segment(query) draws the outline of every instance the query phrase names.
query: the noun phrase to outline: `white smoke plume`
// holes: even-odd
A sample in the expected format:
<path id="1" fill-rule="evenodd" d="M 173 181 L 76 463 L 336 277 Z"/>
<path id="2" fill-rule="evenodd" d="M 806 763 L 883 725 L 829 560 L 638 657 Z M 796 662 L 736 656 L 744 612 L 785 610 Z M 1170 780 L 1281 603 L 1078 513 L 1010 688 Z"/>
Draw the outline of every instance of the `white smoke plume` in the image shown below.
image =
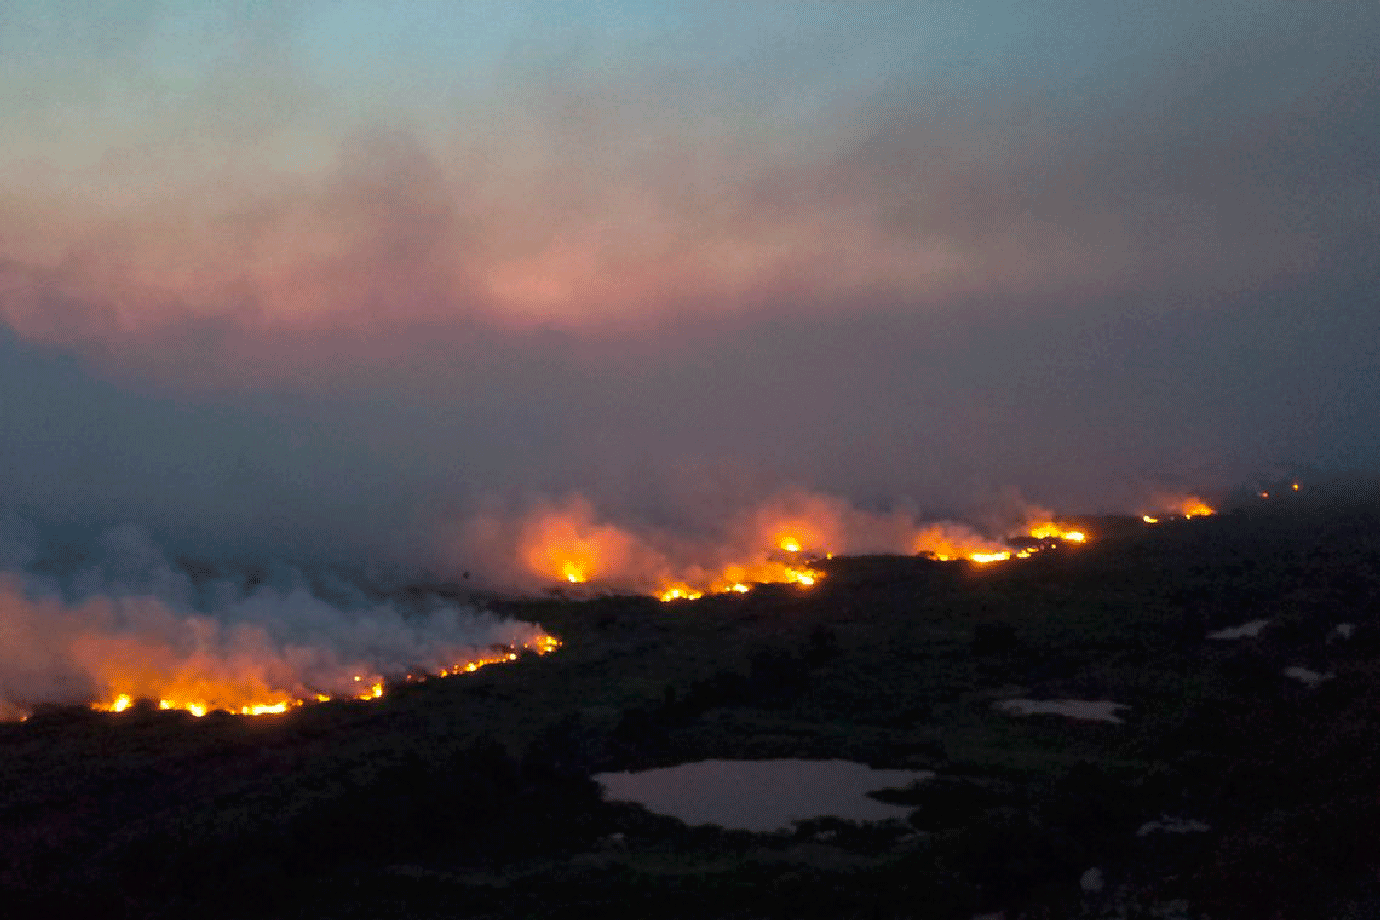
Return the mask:
<path id="1" fill-rule="evenodd" d="M 136 527 L 114 528 L 99 537 L 94 560 L 72 565 L 36 549 L 32 530 L 10 521 L 0 531 L 0 659 L 0 718 L 16 718 L 47 702 L 111 705 L 121 698 L 160 700 L 165 707 L 201 711 L 291 705 L 301 700 L 377 695 L 388 677 L 449 672 L 473 662 L 494 660 L 496 648 L 538 647 L 542 634 L 536 626 L 439 600 L 418 606 L 374 599 L 364 589 L 341 578 L 310 579 L 303 573 L 285 568 L 253 586 L 226 578 L 198 578 L 172 565 L 145 533 Z"/>
<path id="2" fill-rule="evenodd" d="M 948 521 L 922 522 L 908 506 L 881 512 L 863 509 L 840 497 L 801 489 L 786 489 L 727 511 L 716 526 L 691 530 L 611 519 L 582 494 L 533 499 L 516 508 L 494 508 L 463 523 L 450 545 L 449 568 L 475 568 L 487 582 L 506 588 L 539 591 L 564 583 L 592 585 L 605 590 L 637 592 L 675 598 L 729 590 L 759 582 L 799 581 L 809 560 L 831 554 L 923 554 L 943 559 L 966 559 L 1007 551 L 1005 537 L 1025 534 L 1027 525 L 1006 525 L 987 536 L 967 524 Z M 1023 510 L 1010 520 L 1027 520 Z"/>

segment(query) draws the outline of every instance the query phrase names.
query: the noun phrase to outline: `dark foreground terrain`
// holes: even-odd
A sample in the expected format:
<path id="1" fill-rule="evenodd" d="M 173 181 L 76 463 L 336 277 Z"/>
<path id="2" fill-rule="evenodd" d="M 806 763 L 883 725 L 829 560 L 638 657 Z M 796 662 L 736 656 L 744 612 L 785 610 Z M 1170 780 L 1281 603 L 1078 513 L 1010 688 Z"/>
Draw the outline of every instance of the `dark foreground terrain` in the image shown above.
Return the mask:
<path id="1" fill-rule="evenodd" d="M 524 917 L 973 917 L 1378 917 L 1380 912 L 1380 505 L 1373 495 L 1285 499 L 1195 522 L 1085 521 L 1094 542 L 988 568 L 896 558 L 834 559 L 816 588 L 765 587 L 748 594 L 666 605 L 636 598 L 508 603 L 503 608 L 562 637 L 561 652 L 461 677 L 393 688 L 380 702 L 322 704 L 275 717 L 190 716 L 138 708 L 118 714 L 56 709 L 0 728 L 0 916 L 337 918 Z M 879 766 L 933 769 L 936 779 L 889 795 L 912 809 L 908 820 L 868 826 L 821 818 L 774 835 L 689 827 L 630 805 L 603 802 L 591 773 L 711 758 L 846 757 Z M 1010 698 L 1113 700 L 1127 705 L 1120 724 L 1002 713 L 993 703 Z M 1255 638 L 1208 640 L 1208 632 L 1262 618 L 1270 621 Z M 1291 666 L 1330 676 L 1312 686 L 1283 673 Z"/>

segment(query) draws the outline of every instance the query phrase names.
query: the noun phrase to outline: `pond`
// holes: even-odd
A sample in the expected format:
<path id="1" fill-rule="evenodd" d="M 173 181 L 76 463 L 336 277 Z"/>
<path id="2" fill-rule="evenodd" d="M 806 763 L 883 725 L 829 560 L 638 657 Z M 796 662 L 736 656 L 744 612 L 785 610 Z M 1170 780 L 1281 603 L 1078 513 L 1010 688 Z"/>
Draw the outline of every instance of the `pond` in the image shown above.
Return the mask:
<path id="1" fill-rule="evenodd" d="M 594 777 L 604 788 L 608 800 L 634 802 L 660 814 L 670 815 L 690 825 L 715 824 L 725 828 L 764 832 L 790 829 L 791 822 L 825 815 L 862 822 L 904 819 L 912 809 L 874 800 L 865 793 L 890 788 L 902 788 L 934 776 L 930 771 L 874 769 L 864 764 L 842 760 L 779 759 L 754 761 L 709 760 L 638 772 L 602 773 Z"/>
<path id="2" fill-rule="evenodd" d="M 1123 721 L 1117 714 L 1119 710 L 1131 708 L 1127 705 L 1105 700 L 1092 701 L 1086 700 L 1047 700 L 1012 699 L 994 703 L 996 709 L 1014 715 L 1053 714 L 1075 719 L 1119 723 Z"/>

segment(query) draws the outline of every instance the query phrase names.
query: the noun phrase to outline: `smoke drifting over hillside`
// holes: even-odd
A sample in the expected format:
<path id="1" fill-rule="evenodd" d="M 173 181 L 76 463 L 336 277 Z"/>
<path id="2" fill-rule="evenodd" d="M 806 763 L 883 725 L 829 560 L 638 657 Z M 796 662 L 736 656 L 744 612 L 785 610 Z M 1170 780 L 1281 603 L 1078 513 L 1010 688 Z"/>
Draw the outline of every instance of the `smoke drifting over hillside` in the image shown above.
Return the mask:
<path id="1" fill-rule="evenodd" d="M 450 550 L 457 523 L 482 513 L 486 496 L 581 495 L 638 538 L 617 552 L 681 557 L 631 521 L 696 536 L 699 506 L 721 498 L 698 482 L 727 467 L 759 484 L 742 508 L 796 483 L 872 510 L 915 506 L 928 518 L 975 518 L 1007 487 L 1061 509 L 1092 512 L 1144 507 L 1157 490 L 1223 490 L 1272 470 L 1380 468 L 1375 314 L 1379 7 L 1362 3 L 1251 2 L 887 4 L 381 4 L 76 4 L 56 17 L 49 2 L 10 0 L 0 23 L 0 257 L 0 504 L 46 524 L 95 529 L 135 520 L 179 553 L 418 565 Z"/>
<path id="2" fill-rule="evenodd" d="M 1007 540 L 1014 537 L 1060 537 L 1073 529 L 1057 525 L 1051 512 L 1010 498 L 981 528 L 957 521 L 925 521 L 908 507 L 882 512 L 861 509 L 841 497 L 789 488 L 742 504 L 695 528 L 625 519 L 601 511 L 592 500 L 575 492 L 559 500 L 536 499 L 506 511 L 494 510 L 461 524 L 450 547 L 449 571 L 473 568 L 488 584 L 528 591 L 587 585 L 593 590 L 644 593 L 671 600 L 732 591 L 746 591 L 759 582 L 811 584 L 821 575 L 809 567 L 812 560 L 835 554 L 920 554 L 943 560 L 990 561 L 1012 555 Z"/>
<path id="3" fill-rule="evenodd" d="M 539 649 L 542 635 L 535 626 L 434 599 L 408 607 L 375 598 L 345 580 L 322 581 L 285 568 L 269 583 L 192 576 L 170 564 L 139 528 L 123 527 L 103 534 L 92 559 L 73 565 L 41 553 L 11 524 L 0 547 L 7 570 L 0 574 L 0 718 L 17 718 L 43 703 L 86 703 L 121 708 L 140 698 L 201 714 L 209 710 L 270 711 L 313 699 L 367 697 L 382 694 L 382 682 L 409 674 L 431 675 L 508 655 L 510 649 Z"/>

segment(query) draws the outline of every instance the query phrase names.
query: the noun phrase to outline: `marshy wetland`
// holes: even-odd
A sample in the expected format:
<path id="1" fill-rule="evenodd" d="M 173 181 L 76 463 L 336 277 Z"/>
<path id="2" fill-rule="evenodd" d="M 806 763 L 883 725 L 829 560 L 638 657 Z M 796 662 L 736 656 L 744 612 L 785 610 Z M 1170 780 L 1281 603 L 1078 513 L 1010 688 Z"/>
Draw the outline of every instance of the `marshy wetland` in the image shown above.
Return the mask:
<path id="1" fill-rule="evenodd" d="M 537 624 L 561 640 L 560 651 L 442 680 L 392 687 L 381 700 L 340 700 L 259 718 L 165 712 L 140 704 L 118 713 L 54 707 L 0 727 L 0 890 L 8 916 L 195 917 L 830 917 L 1373 916 L 1380 810 L 1380 507 L 1373 495 L 1294 501 L 1153 527 L 1135 518 L 1086 518 L 1087 544 L 994 567 L 897 556 L 820 560 L 823 579 L 809 591 L 787 584 L 669 604 L 642 597 L 490 601 L 498 611 Z M 680 821 L 605 794 L 594 776 L 708 761 L 848 761 L 925 780 L 883 783 L 890 820 L 809 817 L 762 833 Z M 1101 702 L 1104 719 L 1010 703 Z M 426 587 L 464 601 L 460 587 Z M 1289 677 L 1291 667 L 1328 679 Z"/>

